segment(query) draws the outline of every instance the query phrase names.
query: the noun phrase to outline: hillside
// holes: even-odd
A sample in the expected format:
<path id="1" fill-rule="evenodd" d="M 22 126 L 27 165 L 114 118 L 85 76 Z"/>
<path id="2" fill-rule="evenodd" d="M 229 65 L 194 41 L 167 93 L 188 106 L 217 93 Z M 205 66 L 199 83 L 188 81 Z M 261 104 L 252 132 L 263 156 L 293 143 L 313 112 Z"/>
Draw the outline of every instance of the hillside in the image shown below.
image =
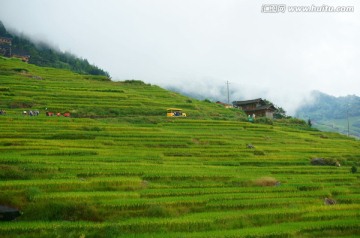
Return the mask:
<path id="1" fill-rule="evenodd" d="M 280 237 L 356 237 L 360 235 L 360 190 L 359 173 L 351 173 L 351 167 L 360 167 L 360 141 L 339 134 L 322 132 L 308 127 L 300 120 L 279 120 L 266 124 L 246 122 L 243 113 L 235 109 L 226 109 L 216 104 L 197 100 L 138 81 L 119 82 L 103 81 L 107 77 L 75 74 L 69 71 L 35 66 L 14 59 L 0 58 L 0 108 L 7 111 L 7 115 L 0 115 L 0 205 L 20 209 L 23 214 L 14 221 L 0 221 L 0 237 Z M 182 107 L 189 117 L 177 118 L 166 118 L 167 107 Z M 48 117 L 44 115 L 44 108 L 54 112 L 71 112 L 71 117 Z M 319 166 L 310 164 L 311 158 L 324 158 L 328 165 Z M 40 116 L 22 116 L 23 110 L 40 110 Z M 324 204 L 324 198 L 337 203 L 334 205 Z M 334 166 L 335 161 L 341 163 L 340 167 Z"/>
<path id="2" fill-rule="evenodd" d="M 0 74 L 2 78 L 1 90 L 4 96 L 0 104 L 1 108 L 11 108 L 13 113 L 18 113 L 25 109 L 31 108 L 41 110 L 48 108 L 49 111 L 58 112 L 70 111 L 73 117 L 109 118 L 120 116 L 127 119 L 142 117 L 149 121 L 149 117 L 156 117 L 166 115 L 166 109 L 172 107 L 180 107 L 193 118 L 204 119 L 210 118 L 217 119 L 226 119 L 245 118 L 244 114 L 238 110 L 228 110 L 219 105 L 194 100 L 176 93 L 168 91 L 154 85 L 149 85 L 139 81 L 135 81 L 115 82 L 107 81 L 107 77 L 101 76 L 81 75 L 75 74 L 69 71 L 50 68 L 42 68 L 32 65 L 23 63 L 16 59 L 12 59 L 0 58 Z M 14 79 L 21 80 L 21 85 L 14 84 Z"/>
<path id="3" fill-rule="evenodd" d="M 311 95 L 313 99 L 311 103 L 303 106 L 296 111 L 296 116 L 305 120 L 311 118 L 315 127 L 325 131 L 338 132 L 338 133 L 347 134 L 348 132 L 348 117 L 349 119 L 349 134 L 353 136 L 360 137 L 360 97 L 355 95 L 351 95 L 344 97 L 336 97 L 317 91 L 313 91 Z"/>
<path id="4" fill-rule="evenodd" d="M 48 44 L 44 42 L 35 42 L 24 35 L 23 34 L 8 32 L 2 22 L 0 20 L 0 37 L 4 37 L 12 39 L 11 52 L 15 55 L 30 55 L 29 63 L 45 67 L 52 67 L 62 69 L 68 69 L 74 72 L 82 74 L 100 75 L 110 77 L 108 73 L 96 66 L 89 63 L 86 59 L 82 59 L 70 53 L 66 52 L 62 52 L 58 49 L 56 49 Z"/>

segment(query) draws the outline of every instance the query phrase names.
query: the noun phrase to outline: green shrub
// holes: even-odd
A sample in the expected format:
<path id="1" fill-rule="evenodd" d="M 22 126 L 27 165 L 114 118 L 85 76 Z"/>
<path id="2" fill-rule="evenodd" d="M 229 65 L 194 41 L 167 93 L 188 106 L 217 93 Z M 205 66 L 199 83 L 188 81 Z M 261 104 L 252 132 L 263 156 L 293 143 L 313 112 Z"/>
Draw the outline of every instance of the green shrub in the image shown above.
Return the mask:
<path id="1" fill-rule="evenodd" d="M 271 177 L 261 177 L 261 178 L 254 180 L 253 183 L 258 186 L 275 186 L 279 184 L 279 183 L 275 178 Z"/>
<path id="2" fill-rule="evenodd" d="M 13 68 L 12 70 L 16 72 L 23 73 L 28 73 L 29 71 L 27 69 L 23 68 Z"/>
<path id="3" fill-rule="evenodd" d="M 356 166 L 352 166 L 351 169 L 351 173 L 357 173 L 357 167 Z"/>
<path id="4" fill-rule="evenodd" d="M 265 117 L 258 117 L 260 118 L 255 118 L 257 119 L 253 122 L 257 123 L 271 125 L 273 125 L 273 120 L 269 118 Z"/>
<path id="5" fill-rule="evenodd" d="M 332 158 L 312 158 L 310 162 L 313 165 L 325 165 L 336 166 L 340 166 L 340 164 L 336 159 Z"/>
<path id="6" fill-rule="evenodd" d="M 312 123 L 310 119 L 308 119 L 307 123 L 309 127 L 312 127 Z"/>
<path id="7" fill-rule="evenodd" d="M 0 92 L 6 92 L 10 91 L 10 88 L 6 87 L 0 87 Z"/>
<path id="8" fill-rule="evenodd" d="M 122 82 L 128 84 L 141 85 L 147 85 L 147 84 L 140 80 L 136 80 L 132 79 L 134 80 L 126 80 Z"/>
<path id="9" fill-rule="evenodd" d="M 81 128 L 83 129 L 81 130 L 88 131 L 97 131 L 98 132 L 103 130 L 99 127 L 97 126 L 91 127 L 85 126 Z"/>

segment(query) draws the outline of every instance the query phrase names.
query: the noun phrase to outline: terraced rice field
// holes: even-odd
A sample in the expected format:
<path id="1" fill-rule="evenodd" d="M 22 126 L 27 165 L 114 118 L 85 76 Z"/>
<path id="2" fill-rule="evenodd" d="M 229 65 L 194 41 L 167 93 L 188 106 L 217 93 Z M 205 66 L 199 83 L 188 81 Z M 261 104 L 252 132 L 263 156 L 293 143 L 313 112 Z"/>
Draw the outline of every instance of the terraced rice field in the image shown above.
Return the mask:
<path id="1" fill-rule="evenodd" d="M 110 82 L 92 81 L 73 74 L 51 69 L 47 72 L 34 66 L 6 61 L 3 65 L 2 87 L 10 89 L 1 91 L 1 103 L 3 108 L 22 100 L 33 103 L 33 107 L 73 111 L 74 117 L 46 117 L 43 112 L 39 117 L 21 116 L 22 107 L 7 108 L 8 114 L 0 117 L 0 204 L 19 208 L 23 213 L 16 221 L 0 222 L 0 237 L 344 237 L 360 237 L 360 188 L 359 173 L 351 173 L 350 168 L 354 165 L 359 166 L 360 150 L 360 141 L 337 134 L 317 131 L 292 121 L 279 121 L 272 124 L 253 124 L 241 120 L 241 115 L 234 111 L 226 111 L 214 104 L 192 100 L 151 85 L 124 85 Z M 188 118 L 165 118 L 165 108 L 175 106 L 176 101 L 190 112 Z M 40 75 L 44 80 L 36 81 L 44 91 L 29 88 L 36 79 L 16 73 L 6 76 L 4 72 L 11 72 L 14 66 L 26 68 L 29 74 Z M 331 158 L 340 162 L 342 167 L 310 165 L 310 158 Z M 324 205 L 324 198 L 330 198 L 336 201 L 336 205 Z M 127 114 L 121 114 L 128 101 Z M 104 93 L 105 88 L 116 91 Z M 91 118 L 85 113 L 91 109 Z M 150 110 L 145 102 L 151 101 Z M 246 144 L 251 144 L 256 148 L 248 148 Z M 112 113 L 108 110 L 121 107 Z M 80 93 L 71 95 L 72 90 Z"/>

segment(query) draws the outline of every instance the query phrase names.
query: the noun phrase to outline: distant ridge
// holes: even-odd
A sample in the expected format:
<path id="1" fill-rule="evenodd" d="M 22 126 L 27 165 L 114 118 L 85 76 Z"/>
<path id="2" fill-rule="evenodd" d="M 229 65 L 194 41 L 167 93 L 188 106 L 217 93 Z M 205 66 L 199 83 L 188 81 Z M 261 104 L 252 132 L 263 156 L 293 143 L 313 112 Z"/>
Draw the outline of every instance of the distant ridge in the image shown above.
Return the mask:
<path id="1" fill-rule="evenodd" d="M 26 56 L 30 56 L 28 63 L 38 65 L 38 66 L 49 67 L 64 69 L 67 69 L 77 73 L 82 74 L 101 75 L 110 78 L 109 73 L 98 67 L 94 65 L 92 65 L 85 59 L 80 58 L 70 53 L 66 52 L 61 52 L 60 50 L 56 49 L 48 44 L 43 42 L 35 43 L 27 37 L 23 35 L 16 33 L 8 32 L 3 24 L 0 20 L 0 37 L 5 38 L 10 38 L 12 42 L 11 43 L 11 55 Z"/>
<path id="2" fill-rule="evenodd" d="M 360 137 L 360 97 L 355 95 L 351 95 L 339 97 L 332 96 L 319 91 L 313 91 L 311 95 L 313 99 L 312 102 L 305 105 L 298 109 L 295 116 L 299 118 L 307 120 L 309 119 L 313 122 L 315 127 L 322 130 L 327 131 L 338 132 L 344 134 L 348 134 L 348 133 L 352 136 Z"/>

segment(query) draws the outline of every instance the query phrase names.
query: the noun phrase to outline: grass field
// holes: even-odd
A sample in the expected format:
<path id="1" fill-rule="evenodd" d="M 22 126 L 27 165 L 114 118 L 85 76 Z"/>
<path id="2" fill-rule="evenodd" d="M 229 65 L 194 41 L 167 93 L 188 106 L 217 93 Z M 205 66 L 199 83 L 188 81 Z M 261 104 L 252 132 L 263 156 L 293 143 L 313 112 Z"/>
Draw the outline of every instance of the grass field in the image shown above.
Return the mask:
<path id="1" fill-rule="evenodd" d="M 360 138 L 360 117 L 349 117 L 349 128 L 347 119 L 326 120 L 322 121 L 316 123 L 315 126 L 321 130 L 341 133 L 347 135 L 349 131 L 349 135 L 355 137 Z"/>
<path id="2" fill-rule="evenodd" d="M 19 208 L 23 213 L 16 221 L 0 222 L 0 237 L 316 237 L 360 237 L 360 188 L 359 173 L 350 173 L 352 166 L 360 166 L 360 141 L 339 134 L 317 131 L 296 120 L 288 120 L 254 124 L 246 122 L 244 114 L 236 109 L 226 109 L 216 104 L 188 98 L 173 92 L 139 82 L 106 82 L 101 77 L 83 76 L 66 71 L 28 65 L 16 60 L 0 58 L 0 108 L 6 110 L 8 114 L 0 116 L 0 204 Z M 317 157 L 337 160 L 342 166 L 312 166 L 310 160 Z M 167 107 L 180 107 L 189 115 L 185 118 L 166 118 Z M 45 108 L 54 112 L 71 112 L 71 117 L 45 117 Z M 41 110 L 38 117 L 22 116 L 22 110 Z M 336 201 L 336 205 L 324 205 L 325 197 Z M 256 148 L 248 148 L 246 144 L 251 144 Z"/>

